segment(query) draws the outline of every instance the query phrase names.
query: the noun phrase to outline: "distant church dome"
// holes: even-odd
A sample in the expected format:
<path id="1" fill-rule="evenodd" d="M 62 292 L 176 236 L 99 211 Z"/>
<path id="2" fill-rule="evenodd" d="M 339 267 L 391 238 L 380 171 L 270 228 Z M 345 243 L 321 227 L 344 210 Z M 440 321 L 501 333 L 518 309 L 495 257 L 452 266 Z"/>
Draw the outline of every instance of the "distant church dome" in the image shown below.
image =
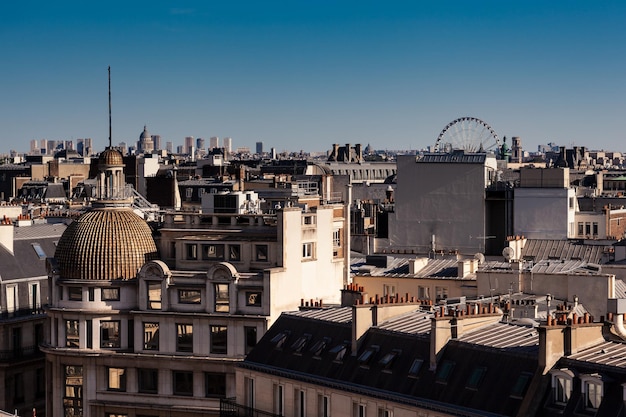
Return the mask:
<path id="1" fill-rule="evenodd" d="M 64 279 L 104 280 L 124 279 L 126 280 L 135 278 L 138 271 L 146 262 L 157 258 L 157 248 L 150 228 L 147 223 L 130 208 L 131 199 L 126 196 L 122 155 L 116 150 L 108 148 L 99 155 L 99 166 L 97 200 L 92 203 L 92 210 L 82 215 L 68 226 L 59 241 L 54 256 L 60 277 Z"/>
<path id="2" fill-rule="evenodd" d="M 140 140 L 147 139 L 151 139 L 151 137 L 147 130 L 147 126 L 145 125 L 144 124 L 144 129 L 140 136 Z"/>
<path id="3" fill-rule="evenodd" d="M 59 240 L 55 254 L 60 276 L 65 279 L 103 280 L 124 279 L 135 279 L 138 270 L 148 261 L 157 259 L 157 248 L 150 229 L 146 222 L 129 208 L 104 208 L 90 211 L 82 215 L 69 225 Z"/>

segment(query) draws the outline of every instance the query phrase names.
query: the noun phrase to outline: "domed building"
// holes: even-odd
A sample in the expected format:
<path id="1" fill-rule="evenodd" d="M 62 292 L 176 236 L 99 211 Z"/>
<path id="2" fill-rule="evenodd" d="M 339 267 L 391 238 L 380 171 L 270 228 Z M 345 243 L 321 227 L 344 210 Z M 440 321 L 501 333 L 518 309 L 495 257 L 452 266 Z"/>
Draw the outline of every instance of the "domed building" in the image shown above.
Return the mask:
<path id="1" fill-rule="evenodd" d="M 152 153 L 154 150 L 154 142 L 151 136 L 147 130 L 147 126 L 144 125 L 144 129 L 139 138 L 138 145 L 138 153 Z"/>

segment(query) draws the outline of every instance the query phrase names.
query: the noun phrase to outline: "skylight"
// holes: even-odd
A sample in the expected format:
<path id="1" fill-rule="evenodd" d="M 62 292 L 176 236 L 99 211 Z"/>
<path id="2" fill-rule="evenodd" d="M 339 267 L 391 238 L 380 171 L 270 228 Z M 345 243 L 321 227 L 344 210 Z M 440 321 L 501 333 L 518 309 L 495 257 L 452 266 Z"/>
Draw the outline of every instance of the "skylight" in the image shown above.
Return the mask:
<path id="1" fill-rule="evenodd" d="M 413 362 L 410 368 L 409 367 L 408 375 L 411 377 L 417 377 L 418 374 L 421 368 L 423 363 L 423 359 L 418 358 L 413 361 Z"/>
<path id="2" fill-rule="evenodd" d="M 385 355 L 380 359 L 379 363 L 385 367 L 385 369 L 389 369 L 392 365 L 395 359 L 401 352 L 400 350 L 396 349 L 395 349 Z"/>
<path id="3" fill-rule="evenodd" d="M 483 366 L 479 366 L 479 367 L 474 368 L 467 382 L 466 387 L 466 388 L 476 390 L 482 381 L 485 373 L 486 373 L 487 368 Z"/>
<path id="4" fill-rule="evenodd" d="M 437 371 L 436 378 L 436 382 L 441 383 L 447 383 L 451 373 L 455 366 L 455 362 L 447 360 L 445 360 L 440 366 L 438 370 Z"/>
<path id="5" fill-rule="evenodd" d="M 47 256 L 45 252 L 39 243 L 32 243 L 32 246 L 36 253 L 39 258 L 39 259 L 44 260 L 48 257 Z"/>
<path id="6" fill-rule="evenodd" d="M 340 344 L 332 348 L 332 349 L 328 352 L 336 356 L 335 357 L 334 360 L 337 361 L 341 361 L 347 352 L 348 342 L 344 342 L 343 344 Z"/>
<path id="7" fill-rule="evenodd" d="M 300 353 L 305 345 L 310 340 L 311 336 L 310 334 L 304 334 L 304 335 L 300 337 L 293 343 L 291 347 L 296 353 Z"/>
<path id="8" fill-rule="evenodd" d="M 282 348 L 286 340 L 289 333 L 288 331 L 284 331 L 279 333 L 271 339 L 271 342 L 275 344 L 278 349 Z"/>
<path id="9" fill-rule="evenodd" d="M 527 387 L 532 376 L 533 375 L 527 372 L 522 372 L 518 377 L 515 383 L 512 388 L 510 396 L 516 398 L 523 398 Z"/>
<path id="10" fill-rule="evenodd" d="M 324 338 L 314 343 L 310 349 L 310 350 L 316 358 L 317 357 L 321 356 L 322 353 L 328 344 L 330 343 L 331 339 L 327 337 L 324 337 Z"/>

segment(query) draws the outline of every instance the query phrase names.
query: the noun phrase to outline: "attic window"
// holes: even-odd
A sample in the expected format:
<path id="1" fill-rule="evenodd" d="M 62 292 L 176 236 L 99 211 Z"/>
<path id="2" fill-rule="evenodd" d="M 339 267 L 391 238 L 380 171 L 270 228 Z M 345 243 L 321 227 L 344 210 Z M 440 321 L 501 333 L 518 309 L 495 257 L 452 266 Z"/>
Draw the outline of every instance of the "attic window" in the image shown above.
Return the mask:
<path id="1" fill-rule="evenodd" d="M 416 378 L 423 364 L 423 359 L 418 358 L 413 361 L 413 362 L 410 367 L 408 372 L 408 376 Z"/>
<path id="2" fill-rule="evenodd" d="M 289 333 L 286 331 L 284 331 L 279 333 L 271 339 L 271 342 L 275 344 L 277 349 L 281 349 L 284 344 Z"/>
<path id="3" fill-rule="evenodd" d="M 438 370 L 436 376 L 436 382 L 446 384 L 455 366 L 455 362 L 447 360 L 445 360 L 441 365 Z"/>
<path id="4" fill-rule="evenodd" d="M 360 365 L 367 365 L 374 355 L 374 354 L 378 352 L 379 348 L 378 346 L 373 345 L 369 347 L 368 347 L 357 359 Z"/>
<path id="5" fill-rule="evenodd" d="M 310 334 L 304 334 L 304 335 L 298 338 L 291 346 L 295 353 L 301 353 L 303 348 L 309 340 L 310 340 L 311 336 Z"/>
<path id="6" fill-rule="evenodd" d="M 348 342 L 344 342 L 344 343 L 338 345 L 332 348 L 329 352 L 330 353 L 335 356 L 334 361 L 341 361 L 347 352 Z"/>
<path id="7" fill-rule="evenodd" d="M 514 398 L 522 399 L 524 395 L 528 386 L 530 380 L 533 375 L 527 372 L 522 372 L 518 377 L 515 383 L 512 388 L 510 396 Z"/>
<path id="8" fill-rule="evenodd" d="M 385 369 L 389 369 L 392 366 L 395 359 L 401 352 L 401 350 L 397 349 L 395 349 L 388 353 L 381 358 L 379 362 Z"/>
<path id="9" fill-rule="evenodd" d="M 47 256 L 45 252 L 39 243 L 32 243 L 32 246 L 33 248 L 40 260 L 45 260 Z"/>
<path id="10" fill-rule="evenodd" d="M 467 382 L 466 387 L 467 389 L 476 390 L 482 381 L 485 374 L 487 370 L 487 368 L 483 366 L 478 367 L 474 368 Z"/>
<path id="11" fill-rule="evenodd" d="M 327 337 L 322 338 L 324 339 L 319 340 L 313 344 L 313 345 L 310 349 L 311 352 L 313 352 L 314 357 L 320 357 L 322 353 L 328 344 L 330 343 L 331 339 Z"/>

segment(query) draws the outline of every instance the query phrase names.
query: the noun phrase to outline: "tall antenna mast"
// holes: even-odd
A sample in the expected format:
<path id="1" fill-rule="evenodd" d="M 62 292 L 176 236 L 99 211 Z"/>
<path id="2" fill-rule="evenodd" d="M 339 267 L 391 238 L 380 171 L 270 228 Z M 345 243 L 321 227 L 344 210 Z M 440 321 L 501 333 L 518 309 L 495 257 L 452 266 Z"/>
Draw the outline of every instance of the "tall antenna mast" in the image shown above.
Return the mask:
<path id="1" fill-rule="evenodd" d="M 109 114 L 109 148 L 112 148 L 112 134 L 111 109 L 111 69 L 109 65 L 108 70 L 108 94 Z"/>

